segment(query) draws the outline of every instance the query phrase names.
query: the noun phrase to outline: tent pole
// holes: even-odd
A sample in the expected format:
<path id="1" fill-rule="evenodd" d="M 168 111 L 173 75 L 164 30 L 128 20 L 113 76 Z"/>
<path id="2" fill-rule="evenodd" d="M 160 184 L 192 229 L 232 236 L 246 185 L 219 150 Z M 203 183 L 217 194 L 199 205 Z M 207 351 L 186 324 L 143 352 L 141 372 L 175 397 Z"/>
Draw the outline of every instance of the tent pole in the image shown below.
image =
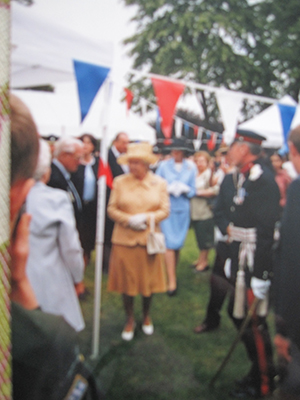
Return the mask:
<path id="1" fill-rule="evenodd" d="M 105 213 L 106 207 L 106 176 L 98 177 L 98 188 L 97 217 L 96 240 L 96 244 L 95 248 L 96 252 L 95 265 L 94 299 L 93 333 L 92 342 L 92 351 L 91 358 L 97 358 L 99 354 L 100 338 L 100 323 L 101 301 L 102 277 L 103 250 L 104 244 Z M 107 163 L 107 152 L 108 146 L 107 139 L 107 117 L 109 109 L 110 91 L 110 81 L 106 79 L 105 86 L 105 105 L 104 105 L 101 117 L 102 133 L 100 157 L 105 166 Z"/>

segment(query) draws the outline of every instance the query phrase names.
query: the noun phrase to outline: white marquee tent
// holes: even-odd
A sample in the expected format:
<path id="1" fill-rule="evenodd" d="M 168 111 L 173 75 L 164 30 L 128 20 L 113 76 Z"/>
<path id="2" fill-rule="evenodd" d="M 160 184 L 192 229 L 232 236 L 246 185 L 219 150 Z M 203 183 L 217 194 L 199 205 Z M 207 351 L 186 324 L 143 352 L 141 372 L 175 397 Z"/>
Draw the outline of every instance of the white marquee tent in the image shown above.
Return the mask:
<path id="1" fill-rule="evenodd" d="M 294 106 L 297 106 L 297 104 L 291 96 L 285 95 L 279 102 L 274 104 L 270 106 L 260 113 L 254 117 L 240 124 L 238 127 L 242 129 L 249 130 L 253 131 L 266 137 L 267 139 L 263 144 L 264 147 L 269 148 L 281 148 L 284 142 L 284 138 L 283 129 L 280 112 L 278 105 L 279 104 Z"/>
<path id="2" fill-rule="evenodd" d="M 154 144 L 155 138 L 155 131 L 140 118 L 131 112 L 127 115 L 125 103 L 120 105 L 121 89 L 112 83 L 112 91 L 110 101 L 111 107 L 107 108 L 108 101 L 105 97 L 105 91 L 103 87 L 93 102 L 90 112 L 81 125 L 78 94 L 76 90 L 73 66 L 73 60 L 78 60 L 101 66 L 111 67 L 113 60 L 113 44 L 105 41 L 94 41 L 75 32 L 57 26 L 47 20 L 36 18 L 31 9 L 15 3 L 12 8 L 12 44 L 11 67 L 11 87 L 15 89 L 41 85 L 52 85 L 58 90 L 54 93 L 18 90 L 18 94 L 30 109 L 34 117 L 41 135 L 47 135 L 52 132 L 59 136 L 68 135 L 77 136 L 84 132 L 90 132 L 100 139 L 103 131 L 101 119 L 104 107 L 109 112 L 105 112 L 108 142 L 121 130 L 128 132 L 130 140 L 147 140 Z M 71 91 L 63 92 L 64 85 L 60 82 L 70 82 Z"/>
<path id="3" fill-rule="evenodd" d="M 52 133 L 60 137 L 67 136 L 78 136 L 83 133 L 89 132 L 99 139 L 103 136 L 100 121 L 103 104 L 103 93 L 99 93 L 92 106 L 89 113 L 83 123 L 80 123 L 80 115 L 79 104 L 75 89 L 73 94 L 67 94 L 59 91 L 56 93 L 27 90 L 13 90 L 14 94 L 21 98 L 31 111 L 41 136 L 46 136 Z M 146 140 L 153 144 L 155 143 L 155 130 L 146 123 L 142 118 L 131 112 L 127 113 L 126 104 L 122 103 L 116 102 L 112 108 L 108 110 L 109 115 L 108 119 L 107 134 L 108 142 L 112 141 L 116 134 L 121 131 L 127 132 L 131 141 Z M 118 91 L 116 95 L 121 95 Z"/>

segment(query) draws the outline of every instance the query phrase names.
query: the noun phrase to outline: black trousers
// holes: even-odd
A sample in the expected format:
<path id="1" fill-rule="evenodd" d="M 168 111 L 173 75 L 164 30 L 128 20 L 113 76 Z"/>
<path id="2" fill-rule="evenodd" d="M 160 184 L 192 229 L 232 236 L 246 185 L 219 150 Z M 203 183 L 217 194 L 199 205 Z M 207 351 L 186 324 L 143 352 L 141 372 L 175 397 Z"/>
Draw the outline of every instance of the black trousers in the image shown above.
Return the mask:
<path id="1" fill-rule="evenodd" d="M 228 291 L 232 290 L 232 286 L 228 282 L 226 277 L 224 273 L 224 266 L 225 262 L 228 257 L 228 245 L 224 242 L 218 242 L 216 250 L 216 256 L 214 265 L 210 279 L 210 297 L 209 302 L 207 307 L 206 316 L 204 322 L 210 328 L 215 328 L 219 326 L 220 322 L 220 312 L 226 297 Z"/>
<path id="2" fill-rule="evenodd" d="M 252 364 L 250 371 L 251 382 L 261 396 L 265 396 L 272 393 L 273 389 L 273 379 L 275 375 L 275 368 L 273 360 L 273 354 L 271 338 L 269 332 L 266 317 L 258 317 L 255 312 L 244 332 L 242 339 L 246 349 L 248 357 Z M 233 314 L 234 298 L 234 289 L 230 295 L 228 309 L 229 316 L 233 321 L 238 330 L 241 326 L 244 320 L 234 318 Z M 248 288 L 247 295 L 247 309 L 249 308 L 254 300 L 254 296 L 252 290 Z"/>

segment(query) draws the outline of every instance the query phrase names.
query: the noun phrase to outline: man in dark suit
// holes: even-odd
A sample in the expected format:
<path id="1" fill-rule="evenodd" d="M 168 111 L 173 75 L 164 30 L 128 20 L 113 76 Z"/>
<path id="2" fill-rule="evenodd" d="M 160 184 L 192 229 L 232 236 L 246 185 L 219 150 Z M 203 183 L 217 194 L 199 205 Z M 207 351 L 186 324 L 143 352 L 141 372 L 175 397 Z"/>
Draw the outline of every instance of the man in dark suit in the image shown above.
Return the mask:
<path id="1" fill-rule="evenodd" d="M 111 147 L 108 152 L 108 164 L 110 168 L 113 178 L 120 175 L 129 172 L 126 168 L 128 166 L 122 166 L 117 163 L 117 160 L 120 155 L 127 152 L 127 148 L 129 141 L 128 135 L 124 132 L 119 132 L 113 142 Z M 106 212 L 105 229 L 104 247 L 103 264 L 103 269 L 106 273 L 108 270 L 109 260 L 111 248 L 111 242 L 112 232 L 114 227 L 114 223 L 109 217 Z M 110 196 L 111 189 L 108 185 L 106 191 L 106 207 Z"/>
<path id="2" fill-rule="evenodd" d="M 284 209 L 281 224 L 280 239 L 274 275 L 275 289 L 276 335 L 274 341 L 278 355 L 280 380 L 280 399 L 300 399 L 300 293 L 299 289 L 300 275 L 300 253 L 299 249 L 300 237 L 300 180 L 299 175 L 289 186 L 286 205 Z M 300 173 L 300 125 L 291 131 L 288 139 L 290 154 L 290 158 L 298 174 Z"/>
<path id="3" fill-rule="evenodd" d="M 83 144 L 80 140 L 68 137 L 60 139 L 55 143 L 54 158 L 51 167 L 51 175 L 47 186 L 49 186 L 67 191 L 71 199 L 74 209 L 74 211 L 77 227 L 79 226 L 82 207 L 82 203 L 79 195 L 71 179 L 71 173 L 77 172 L 83 152 Z"/>
<path id="4" fill-rule="evenodd" d="M 47 184 L 51 187 L 60 189 L 68 192 L 74 209 L 74 213 L 76 221 L 77 228 L 80 232 L 80 228 L 82 213 L 82 202 L 79 194 L 74 184 L 71 179 L 71 174 L 77 172 L 83 153 L 83 144 L 80 140 L 68 137 L 60 139 L 55 143 L 54 156 L 51 166 L 51 174 L 49 182 Z M 77 295 L 83 301 L 88 293 L 86 289 L 83 281 L 75 284 Z"/>

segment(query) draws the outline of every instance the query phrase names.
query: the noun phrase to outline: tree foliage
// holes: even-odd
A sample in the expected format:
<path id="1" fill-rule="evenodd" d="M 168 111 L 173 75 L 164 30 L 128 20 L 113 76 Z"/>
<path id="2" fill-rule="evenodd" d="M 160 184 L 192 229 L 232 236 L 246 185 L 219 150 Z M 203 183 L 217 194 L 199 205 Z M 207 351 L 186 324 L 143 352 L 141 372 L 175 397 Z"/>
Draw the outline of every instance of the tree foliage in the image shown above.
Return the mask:
<path id="1" fill-rule="evenodd" d="M 300 3 L 296 0 L 285 2 L 281 0 L 124 0 L 127 5 L 137 5 L 137 13 L 133 19 L 138 25 L 137 33 L 124 42 L 131 45 L 130 55 L 134 57 L 134 68 L 154 73 L 192 80 L 198 82 L 259 95 L 278 98 L 287 93 L 298 99 L 300 72 L 298 64 L 300 50 L 297 46 L 300 29 Z M 215 109 L 215 99 L 201 91 L 198 95 L 208 119 L 212 116 Z M 134 84 L 135 78 L 131 77 L 132 88 L 140 94 L 151 98 L 151 88 L 140 82 Z"/>

